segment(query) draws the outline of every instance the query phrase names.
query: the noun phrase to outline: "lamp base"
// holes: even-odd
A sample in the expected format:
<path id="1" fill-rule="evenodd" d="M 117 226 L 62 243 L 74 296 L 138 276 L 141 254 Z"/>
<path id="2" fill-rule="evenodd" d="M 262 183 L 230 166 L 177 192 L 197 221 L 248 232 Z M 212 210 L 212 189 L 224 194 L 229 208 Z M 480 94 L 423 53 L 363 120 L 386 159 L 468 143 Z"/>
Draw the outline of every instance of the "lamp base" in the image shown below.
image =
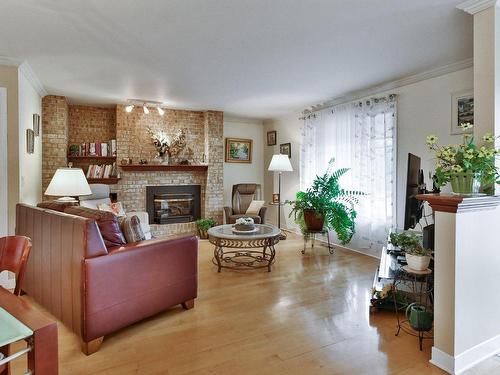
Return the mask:
<path id="1" fill-rule="evenodd" d="M 56 201 L 62 203 L 69 203 L 78 202 L 75 198 L 71 197 L 61 197 L 56 200 Z"/>

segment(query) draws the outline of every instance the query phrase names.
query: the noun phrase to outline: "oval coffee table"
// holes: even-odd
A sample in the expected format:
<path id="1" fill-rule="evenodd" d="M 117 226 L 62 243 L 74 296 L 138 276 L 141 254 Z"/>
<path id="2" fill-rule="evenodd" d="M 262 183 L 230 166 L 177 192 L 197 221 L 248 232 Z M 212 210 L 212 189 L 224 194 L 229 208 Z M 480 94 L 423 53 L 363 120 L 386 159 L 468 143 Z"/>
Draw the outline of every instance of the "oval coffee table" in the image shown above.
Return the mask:
<path id="1" fill-rule="evenodd" d="M 248 234 L 234 233 L 232 230 L 233 225 L 229 224 L 210 228 L 208 231 L 209 241 L 215 245 L 213 263 L 218 266 L 218 273 L 224 268 L 243 270 L 262 268 L 267 267 L 269 272 L 271 272 L 271 266 L 274 262 L 275 254 L 275 244 L 278 243 L 281 232 L 278 228 L 271 225 L 263 224 L 256 224 L 256 231 Z M 227 250 L 225 249 L 238 249 L 236 250 Z"/>

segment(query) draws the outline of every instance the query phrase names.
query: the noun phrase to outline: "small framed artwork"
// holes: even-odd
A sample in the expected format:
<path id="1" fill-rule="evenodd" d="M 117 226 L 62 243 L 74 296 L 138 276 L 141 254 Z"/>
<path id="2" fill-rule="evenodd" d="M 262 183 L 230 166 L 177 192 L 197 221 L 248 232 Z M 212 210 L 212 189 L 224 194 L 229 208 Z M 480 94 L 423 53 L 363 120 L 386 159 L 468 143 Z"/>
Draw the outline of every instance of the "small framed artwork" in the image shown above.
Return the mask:
<path id="1" fill-rule="evenodd" d="M 285 144 L 280 144 L 280 154 L 283 154 L 288 155 L 289 158 L 291 158 L 291 143 L 283 143 Z"/>
<path id="2" fill-rule="evenodd" d="M 225 143 L 226 152 L 225 155 L 225 161 L 231 163 L 252 163 L 252 140 L 250 139 L 230 138 L 226 138 Z"/>
<path id="3" fill-rule="evenodd" d="M 26 141 L 27 153 L 29 154 L 33 154 L 34 152 L 34 144 L 35 134 L 33 130 L 31 129 L 27 129 L 26 132 Z"/>
<path id="4" fill-rule="evenodd" d="M 473 90 L 468 90 L 464 91 L 457 92 L 452 95 L 452 115 L 451 134 L 455 135 L 458 134 L 463 134 L 464 132 L 460 127 L 461 124 L 469 122 L 469 123 L 474 124 L 474 101 Z M 472 128 L 471 130 L 467 132 L 472 132 Z"/>
<path id="5" fill-rule="evenodd" d="M 275 131 L 271 131 L 267 132 L 267 145 L 269 146 L 273 146 L 277 144 L 277 131 L 273 130 Z"/>
<path id="6" fill-rule="evenodd" d="M 280 202 L 280 200 L 279 193 L 273 193 L 272 196 L 272 203 L 276 204 Z"/>
<path id="7" fill-rule="evenodd" d="M 33 114 L 33 128 L 34 134 L 35 136 L 39 136 L 40 132 L 40 115 L 38 114 Z"/>

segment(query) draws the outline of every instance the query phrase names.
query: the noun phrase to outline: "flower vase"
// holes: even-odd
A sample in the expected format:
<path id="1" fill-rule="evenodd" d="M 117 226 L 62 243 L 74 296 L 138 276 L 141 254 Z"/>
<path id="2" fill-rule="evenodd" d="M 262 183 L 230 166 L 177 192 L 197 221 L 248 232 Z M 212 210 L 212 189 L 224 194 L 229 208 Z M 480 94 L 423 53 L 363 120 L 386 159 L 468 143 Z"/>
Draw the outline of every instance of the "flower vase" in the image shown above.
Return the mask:
<path id="1" fill-rule="evenodd" d="M 469 172 L 455 173 L 452 175 L 450 180 L 453 193 L 458 194 L 468 195 L 473 194 L 479 194 L 480 189 L 481 185 L 481 174 L 468 171 Z"/>

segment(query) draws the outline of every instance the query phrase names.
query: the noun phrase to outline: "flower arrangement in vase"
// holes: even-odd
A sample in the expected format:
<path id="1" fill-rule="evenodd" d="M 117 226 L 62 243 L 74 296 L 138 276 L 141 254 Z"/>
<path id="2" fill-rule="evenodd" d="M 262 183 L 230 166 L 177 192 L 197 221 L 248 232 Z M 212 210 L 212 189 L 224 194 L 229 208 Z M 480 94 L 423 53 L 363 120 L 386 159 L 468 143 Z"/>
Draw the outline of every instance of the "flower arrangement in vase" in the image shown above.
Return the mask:
<path id="1" fill-rule="evenodd" d="M 484 192 L 491 192 L 495 183 L 500 183 L 498 180 L 500 176 L 495 165 L 495 157 L 500 154 L 500 150 L 495 148 L 495 138 L 491 133 L 486 133 L 482 138 L 484 145 L 479 146 L 475 141 L 473 134 L 468 133 L 474 126 L 470 123 L 463 123 L 460 126 L 464 132 L 462 143 L 443 146 L 437 145 L 438 137 L 435 135 L 428 135 L 426 141 L 428 146 L 431 151 L 435 152 L 436 160 L 435 174 L 433 178 L 437 187 L 441 187 L 445 185 L 449 182 L 454 193 L 459 194 L 479 194 L 481 187 Z"/>

